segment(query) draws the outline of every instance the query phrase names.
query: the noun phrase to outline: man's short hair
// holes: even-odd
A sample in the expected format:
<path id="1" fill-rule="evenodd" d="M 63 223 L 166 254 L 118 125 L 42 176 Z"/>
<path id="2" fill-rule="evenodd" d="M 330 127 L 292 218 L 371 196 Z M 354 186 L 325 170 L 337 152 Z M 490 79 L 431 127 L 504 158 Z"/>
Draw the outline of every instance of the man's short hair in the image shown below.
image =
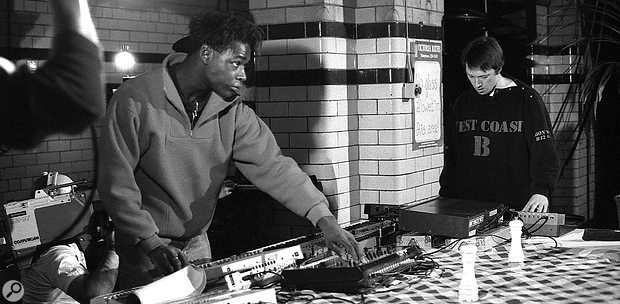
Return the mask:
<path id="1" fill-rule="evenodd" d="M 461 56 L 462 67 L 479 68 L 484 71 L 492 70 L 500 71 L 505 63 L 503 51 L 501 47 L 495 38 L 487 36 L 481 36 L 474 39 L 467 44 L 464 49 Z"/>
<path id="2" fill-rule="evenodd" d="M 231 48 L 235 42 L 247 43 L 254 52 L 263 39 L 263 31 L 254 21 L 253 17 L 249 12 L 229 11 L 221 11 L 216 10 L 204 12 L 191 18 L 189 25 L 189 37 L 184 49 L 187 53 L 191 53 L 197 50 L 204 44 L 219 52 L 222 52 Z"/>

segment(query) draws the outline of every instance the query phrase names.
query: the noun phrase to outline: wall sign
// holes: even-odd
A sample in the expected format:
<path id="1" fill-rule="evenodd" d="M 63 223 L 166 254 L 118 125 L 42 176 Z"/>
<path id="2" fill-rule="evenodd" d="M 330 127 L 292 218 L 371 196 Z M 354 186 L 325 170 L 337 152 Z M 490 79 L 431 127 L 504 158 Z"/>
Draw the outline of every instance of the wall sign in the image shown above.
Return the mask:
<path id="1" fill-rule="evenodd" d="M 442 61 L 442 42 L 438 40 L 415 39 L 410 48 L 413 50 L 412 58 L 414 70 L 414 95 L 412 107 L 413 117 L 413 133 L 414 149 L 417 148 L 443 144 L 442 109 L 442 81 L 441 77 Z"/>

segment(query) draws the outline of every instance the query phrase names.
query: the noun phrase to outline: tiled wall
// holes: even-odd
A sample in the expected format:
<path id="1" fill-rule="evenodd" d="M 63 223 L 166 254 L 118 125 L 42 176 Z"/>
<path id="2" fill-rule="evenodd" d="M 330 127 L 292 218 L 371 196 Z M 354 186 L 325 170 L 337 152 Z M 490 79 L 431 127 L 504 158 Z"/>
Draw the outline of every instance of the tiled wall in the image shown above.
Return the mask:
<path id="1" fill-rule="evenodd" d="M 405 62 L 408 43 L 415 38 L 441 40 L 441 20 L 444 9 L 442 0 L 397 1 L 309 0 L 280 1 L 272 0 L 227 1 L 224 8 L 250 10 L 269 35 L 257 60 L 257 88 L 255 93 L 257 112 L 272 128 L 284 153 L 296 159 L 307 173 L 318 176 L 341 223 L 364 217 L 361 208 L 363 203 L 399 204 L 419 201 L 437 194 L 439 173 L 444 162 L 440 147 L 414 149 L 412 143 L 411 95 L 404 84 L 408 82 Z M 134 75 L 156 68 L 163 57 L 171 51 L 171 44 L 186 33 L 189 16 L 198 11 L 220 7 L 220 1 L 183 0 L 131 1 L 90 0 L 92 14 L 106 53 L 106 82 L 119 84 L 123 75 Z M 573 72 L 563 73 L 575 58 L 574 54 L 553 52 L 575 40 L 576 29 L 561 26 L 576 17 L 565 13 L 560 21 L 557 12 L 571 12 L 565 7 L 573 1 L 555 0 L 548 6 L 539 6 L 538 30 L 541 47 L 533 51 L 534 59 L 542 64 L 533 71 L 535 88 L 544 96 L 553 121 L 558 118 L 558 143 L 565 159 L 569 148 L 562 140 L 574 136 L 572 130 L 579 118 L 579 106 L 571 102 L 565 112 L 561 106 L 565 96 L 572 96 L 569 88 Z M 87 131 L 77 136 L 54 135 L 30 151 L 11 151 L 0 157 L 0 200 L 27 199 L 32 181 L 43 171 L 60 171 L 76 180 L 85 179 L 92 180 L 93 161 L 92 136 Z M 0 0 L 0 50 L 4 57 L 45 59 L 46 54 L 39 52 L 49 47 L 51 30 L 48 1 Z M 559 212 L 588 214 L 594 179 L 588 177 L 593 150 L 583 136 L 572 161 L 552 199 L 552 204 L 566 207 Z M 112 55 L 126 44 L 138 56 L 138 63 L 131 71 L 119 71 L 112 65 Z"/>
<path id="2" fill-rule="evenodd" d="M 108 84 L 121 84 L 123 75 L 134 75 L 157 68 L 164 56 L 172 51 L 172 44 L 187 33 L 187 26 L 190 16 L 200 11 L 219 7 L 240 10 L 247 10 L 247 0 L 227 1 L 224 5 L 217 1 L 187 0 L 133 0 L 129 1 L 107 0 L 90 0 L 91 14 L 105 52 L 105 79 Z M 93 180 L 93 135 L 87 130 L 77 136 L 57 135 L 51 136 L 35 148 L 27 151 L 12 150 L 0 157 L 0 201 L 8 201 L 29 198 L 32 181 L 44 171 L 57 171 L 67 175 L 74 180 Z M 44 62 L 51 43 L 51 18 L 48 0 L 0 0 L 0 55 L 13 60 L 24 58 L 32 58 L 40 64 Z M 129 71 L 120 71 L 113 65 L 113 55 L 120 50 L 122 45 L 127 45 L 136 55 L 138 63 Z"/>
<path id="3" fill-rule="evenodd" d="M 548 6 L 537 6 L 538 24 L 537 28 L 538 42 L 533 46 L 531 59 L 538 64 L 532 68 L 532 76 L 533 86 L 542 96 L 548 108 L 556 137 L 556 141 L 562 165 L 567 164 L 560 179 L 557 187 L 551 198 L 552 211 L 563 213 L 580 215 L 590 220 L 594 206 L 594 151 L 592 128 L 588 125 L 580 137 L 575 149 L 573 148 L 577 135 L 578 122 L 583 118 L 583 109 L 576 99 L 576 86 L 579 82 L 580 72 L 578 62 L 579 58 L 577 47 L 570 47 L 580 36 L 580 31 L 577 25 L 577 13 L 574 1 L 555 0 L 549 2 Z"/>
<path id="4" fill-rule="evenodd" d="M 250 10 L 265 28 L 268 35 L 257 59 L 257 113 L 269 124 L 285 154 L 294 158 L 308 174 L 316 175 L 323 184 L 324 191 L 341 224 L 363 218 L 362 206 L 366 203 L 397 204 L 416 202 L 437 194 L 439 173 L 443 164 L 442 148 L 437 146 L 414 150 L 412 142 L 412 93 L 407 89 L 407 60 L 408 44 L 415 38 L 441 40 L 441 21 L 443 14 L 443 1 L 408 1 L 406 6 L 404 1 L 271 1 L 249 0 Z"/>

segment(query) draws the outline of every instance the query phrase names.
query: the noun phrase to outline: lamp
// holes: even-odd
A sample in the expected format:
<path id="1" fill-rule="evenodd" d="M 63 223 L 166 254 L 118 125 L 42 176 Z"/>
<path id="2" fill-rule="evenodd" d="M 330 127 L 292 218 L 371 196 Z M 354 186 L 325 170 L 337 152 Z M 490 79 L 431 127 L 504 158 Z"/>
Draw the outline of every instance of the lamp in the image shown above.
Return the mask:
<path id="1" fill-rule="evenodd" d="M 115 55 L 114 60 L 116 67 L 121 70 L 125 72 L 127 71 L 134 66 L 136 62 L 134 57 L 132 53 L 129 52 L 129 46 L 125 45 L 121 46 L 121 51 Z"/>

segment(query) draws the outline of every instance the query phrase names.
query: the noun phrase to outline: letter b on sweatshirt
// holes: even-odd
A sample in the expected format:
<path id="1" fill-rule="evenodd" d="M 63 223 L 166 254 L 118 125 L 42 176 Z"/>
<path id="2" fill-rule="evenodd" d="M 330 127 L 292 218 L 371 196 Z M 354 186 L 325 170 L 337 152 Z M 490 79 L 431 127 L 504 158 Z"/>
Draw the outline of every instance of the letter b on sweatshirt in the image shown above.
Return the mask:
<path id="1" fill-rule="evenodd" d="M 490 153 L 489 145 L 491 140 L 487 137 L 483 136 L 474 136 L 474 156 L 480 156 L 485 157 L 489 155 Z"/>

